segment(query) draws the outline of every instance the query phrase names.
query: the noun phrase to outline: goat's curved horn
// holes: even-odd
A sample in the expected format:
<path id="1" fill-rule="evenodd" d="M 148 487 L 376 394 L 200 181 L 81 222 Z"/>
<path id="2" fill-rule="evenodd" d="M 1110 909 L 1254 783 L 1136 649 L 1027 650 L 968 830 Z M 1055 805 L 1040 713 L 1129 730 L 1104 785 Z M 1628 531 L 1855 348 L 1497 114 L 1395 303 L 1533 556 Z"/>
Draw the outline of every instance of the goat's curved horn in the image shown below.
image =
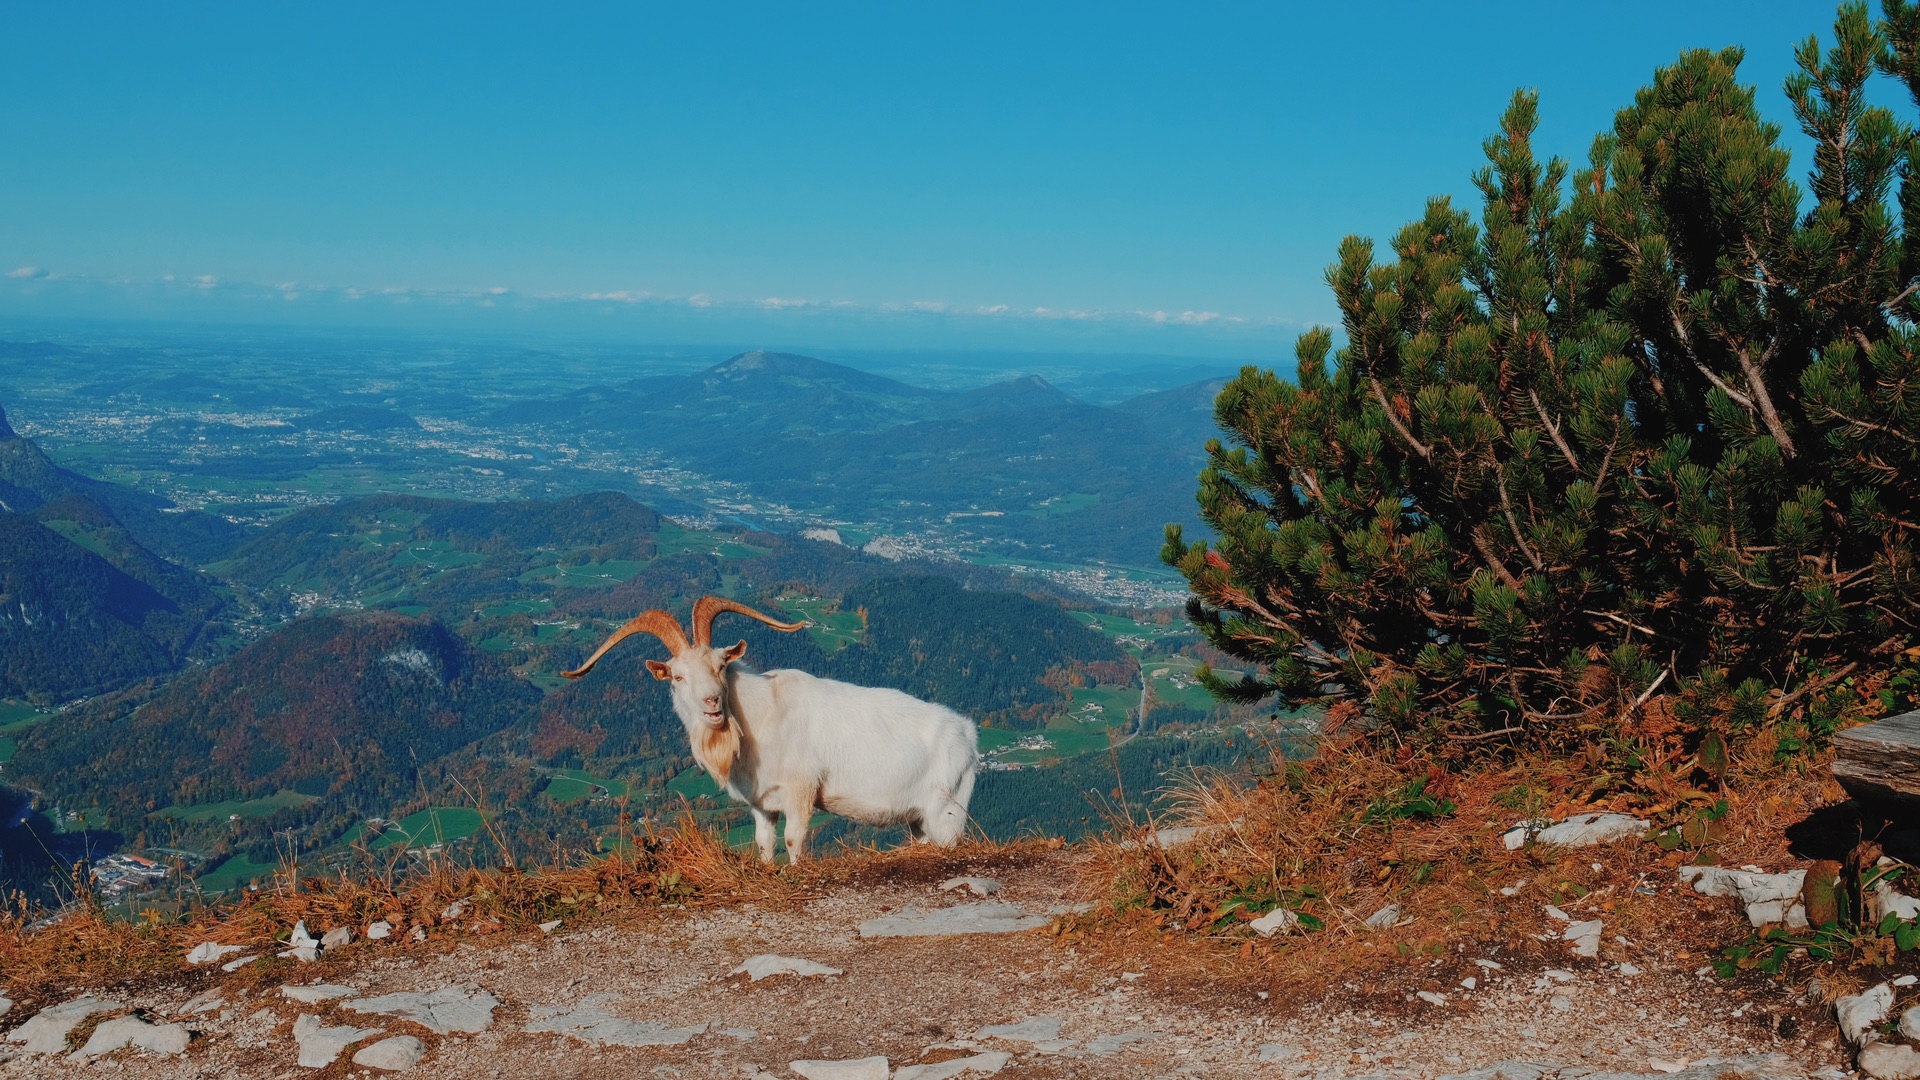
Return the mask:
<path id="1" fill-rule="evenodd" d="M 716 596 L 708 595 L 699 599 L 693 607 L 691 626 L 694 644 L 698 646 L 707 646 L 711 644 L 712 624 L 717 615 L 727 611 L 747 616 L 784 632 L 794 632 L 802 629 L 808 624 L 804 621 L 793 623 L 784 623 L 742 604 Z"/>
<path id="2" fill-rule="evenodd" d="M 665 610 L 651 609 L 631 619 L 606 639 L 581 667 L 575 670 L 562 672 L 563 676 L 570 679 L 577 679 L 588 673 L 607 652 L 624 639 L 636 633 L 647 633 L 659 637 L 676 657 L 689 646 L 685 632 L 675 617 Z"/>

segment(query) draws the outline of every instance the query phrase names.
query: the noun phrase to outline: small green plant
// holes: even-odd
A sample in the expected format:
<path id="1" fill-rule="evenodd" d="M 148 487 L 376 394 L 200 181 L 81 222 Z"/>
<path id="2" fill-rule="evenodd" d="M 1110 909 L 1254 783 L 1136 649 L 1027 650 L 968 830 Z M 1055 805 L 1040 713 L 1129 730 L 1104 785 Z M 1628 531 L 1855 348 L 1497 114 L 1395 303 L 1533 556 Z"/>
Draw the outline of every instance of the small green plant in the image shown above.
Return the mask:
<path id="1" fill-rule="evenodd" d="M 1457 805 L 1449 799 L 1441 798 L 1427 792 L 1428 778 L 1422 777 L 1412 781 L 1396 792 L 1371 802 L 1361 814 L 1362 822 L 1368 824 L 1409 820 L 1427 820 L 1452 815 L 1457 809 Z"/>

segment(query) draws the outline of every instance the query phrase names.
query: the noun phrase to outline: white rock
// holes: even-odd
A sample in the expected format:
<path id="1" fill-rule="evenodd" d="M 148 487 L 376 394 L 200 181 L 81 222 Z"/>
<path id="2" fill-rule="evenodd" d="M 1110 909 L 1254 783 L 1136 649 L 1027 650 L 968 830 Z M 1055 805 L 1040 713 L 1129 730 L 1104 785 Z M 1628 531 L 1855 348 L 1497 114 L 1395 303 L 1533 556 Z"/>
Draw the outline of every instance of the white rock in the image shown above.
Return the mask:
<path id="1" fill-rule="evenodd" d="M 319 941 L 311 936 L 305 925 L 304 920 L 298 920 L 291 933 L 287 944 L 292 948 L 318 947 Z"/>
<path id="2" fill-rule="evenodd" d="M 1800 869 L 1780 874 L 1770 874 L 1741 869 L 1731 869 L 1714 866 L 1681 866 L 1676 871 L 1678 878 L 1699 893 L 1711 897 L 1735 896 L 1744 904 L 1770 900 L 1797 900 L 1802 890 L 1806 870 Z"/>
<path id="3" fill-rule="evenodd" d="M 1445 1006 L 1447 1003 L 1447 998 L 1442 994 L 1432 991 L 1422 990 L 1416 992 L 1416 996 L 1420 999 L 1430 1004 L 1437 1006 Z"/>
<path id="4" fill-rule="evenodd" d="M 1604 923 L 1599 919 L 1572 923 L 1563 931 L 1563 939 L 1571 944 L 1573 955 L 1584 958 L 1596 958 L 1599 953 Z"/>
<path id="5" fill-rule="evenodd" d="M 1883 1042 L 1875 1042 L 1860 1050 L 1857 1061 L 1860 1070 L 1876 1080 L 1920 1080 L 1920 1053 L 1908 1045 Z"/>
<path id="6" fill-rule="evenodd" d="M 1250 922 L 1249 926 L 1262 936 L 1269 937 L 1279 933 L 1288 933 L 1299 924 L 1299 916 L 1293 911 L 1283 908 L 1276 908 L 1271 911 Z"/>
<path id="7" fill-rule="evenodd" d="M 1636 976 L 1642 974 L 1642 970 L 1635 965 L 1627 962 L 1621 962 L 1617 968 L 1618 973 L 1624 976 Z"/>
<path id="8" fill-rule="evenodd" d="M 1049 1042 L 1057 1039 L 1063 1022 L 1059 1017 L 1050 1015 L 1031 1016 L 1016 1023 L 983 1027 L 977 1033 L 978 1038 L 993 1038 L 1034 1043 Z"/>
<path id="9" fill-rule="evenodd" d="M 217 990 L 209 989 L 194 996 L 179 1010 L 182 1015 L 194 1015 L 212 1011 L 221 1007 L 226 1003 L 223 995 Z"/>
<path id="10" fill-rule="evenodd" d="M 1563 1066 L 1547 1063 L 1519 1061 L 1504 1061 L 1467 1073 L 1439 1077 L 1438 1080 L 1534 1080 L 1560 1071 Z M 1620 1074 L 1602 1074 L 1612 1080 L 1627 1080 Z"/>
<path id="11" fill-rule="evenodd" d="M 1557 847 L 1585 847 L 1639 837 L 1651 826 L 1649 822 L 1629 815 L 1613 813 L 1591 813 L 1572 816 L 1563 821 L 1543 827 L 1540 822 L 1520 822 L 1503 834 L 1503 843 L 1508 850 L 1516 850 L 1530 841 Z"/>
<path id="12" fill-rule="evenodd" d="M 1101 1055 L 1117 1053 L 1131 1043 L 1152 1040 L 1160 1037 L 1157 1033 L 1146 1031 L 1129 1031 L 1121 1033 L 1096 1037 L 1087 1043 L 1085 1050 L 1086 1054 Z"/>
<path id="13" fill-rule="evenodd" d="M 1401 916 L 1401 909 L 1396 904 L 1389 904 L 1368 917 L 1365 921 L 1366 926 L 1377 929 L 1390 928 L 1397 924 Z"/>
<path id="14" fill-rule="evenodd" d="M 302 986 L 281 986 L 281 992 L 285 997 L 300 1003 L 311 1004 L 323 1001 L 352 996 L 359 991 L 351 987 L 338 985 L 319 984 Z"/>
<path id="15" fill-rule="evenodd" d="M 1884 982 L 1859 994 L 1840 997 L 1835 1003 L 1836 1016 L 1843 1036 L 1847 1041 L 1858 1046 L 1877 1039 L 1879 1034 L 1873 1030 L 1889 1015 L 1894 1002 L 1893 988 Z"/>
<path id="16" fill-rule="evenodd" d="M 1910 974 L 1900 976 L 1892 980 L 1892 985 L 1898 988 L 1906 987 L 1915 985 L 1920 982 L 1920 976 Z"/>
<path id="17" fill-rule="evenodd" d="M 531 1019 L 524 1029 L 529 1032 L 561 1034 L 590 1043 L 633 1047 L 681 1045 L 707 1030 L 707 1024 L 673 1029 L 658 1023 L 631 1020 L 608 1011 L 605 1004 L 618 999 L 614 994 L 595 994 L 570 1008 L 565 1006 L 536 1006 L 531 1011 Z"/>
<path id="18" fill-rule="evenodd" d="M 353 935 L 352 931 L 346 927 L 337 927 L 327 930 L 320 940 L 321 949 L 330 949 L 351 943 Z"/>
<path id="19" fill-rule="evenodd" d="M 1665 1074 L 1679 1073 L 1687 1067 L 1687 1062 L 1654 1057 L 1648 1059 L 1648 1065 L 1653 1071 Z"/>
<path id="20" fill-rule="evenodd" d="M 1298 1056 L 1300 1052 L 1297 1048 L 1275 1043 L 1266 1043 L 1260 1045 L 1258 1049 L 1258 1060 L 1262 1063 L 1269 1063 L 1289 1061 Z"/>
<path id="21" fill-rule="evenodd" d="M 428 939 L 428 935 L 424 926 L 415 926 L 409 936 L 410 940 L 416 942 L 423 942 Z"/>
<path id="22" fill-rule="evenodd" d="M 484 989 L 468 993 L 454 987 L 443 987 L 430 993 L 397 993 L 343 1002 L 342 1007 L 356 1012 L 388 1015 L 413 1021 L 440 1035 L 455 1033 L 476 1033 L 487 1029 L 492 1024 L 492 1011 L 502 1003 Z"/>
<path id="23" fill-rule="evenodd" d="M 1782 924 L 1792 929 L 1806 929 L 1809 924 L 1803 904 L 1797 899 L 1772 899 L 1753 901 L 1746 904 L 1745 909 L 1751 925 L 1756 928 L 1772 924 Z"/>
<path id="24" fill-rule="evenodd" d="M 940 884 L 939 888 L 943 891 L 951 891 L 957 889 L 965 889 L 980 897 L 990 896 L 1000 891 L 1001 883 L 994 879 L 976 876 L 963 876 L 948 879 Z"/>
<path id="25" fill-rule="evenodd" d="M 11 1011 L 13 1004 L 12 1000 L 0 995 L 0 1017 Z"/>
<path id="26" fill-rule="evenodd" d="M 1528 883 L 1529 879 L 1523 879 L 1513 885 L 1501 888 L 1499 891 L 1503 896 L 1510 897 L 1516 896 Z"/>
<path id="27" fill-rule="evenodd" d="M 902 1067 L 893 1073 L 893 1080 L 950 1080 L 965 1073 L 973 1072 L 991 1076 L 999 1072 L 1012 1058 L 1007 1052 L 990 1051 L 937 1063 Z"/>
<path id="28" fill-rule="evenodd" d="M 302 946 L 281 951 L 277 955 L 281 958 L 291 958 L 303 963 L 314 963 L 318 958 L 319 951 L 317 947 L 309 946 Z"/>
<path id="29" fill-rule="evenodd" d="M 1485 970 L 1492 971 L 1503 970 L 1503 966 L 1499 963 L 1490 959 L 1478 958 L 1474 960 L 1475 965 Z"/>
<path id="30" fill-rule="evenodd" d="M 365 931 L 365 937 L 369 940 L 381 940 L 390 936 L 394 929 L 391 923 L 383 919 L 370 924 Z"/>
<path id="31" fill-rule="evenodd" d="M 889 1080 L 889 1060 L 882 1055 L 859 1059 L 837 1060 L 823 1060 L 803 1059 L 789 1062 L 790 1070 L 809 1080 Z"/>
<path id="32" fill-rule="evenodd" d="M 1462 979 L 1460 984 L 1464 989 L 1473 990 L 1477 988 L 1478 981 L 1477 978 L 1469 976 Z"/>
<path id="33" fill-rule="evenodd" d="M 562 924 L 562 920 L 556 919 L 538 924 L 538 927 L 543 934 L 549 934 L 558 929 Z"/>
<path id="34" fill-rule="evenodd" d="M 298 1065 L 309 1068 L 322 1068 L 331 1064 L 349 1045 L 380 1033 L 379 1029 L 344 1026 L 324 1026 L 317 1016 L 302 1014 L 294 1021 L 293 1034 L 298 1050 Z"/>
<path id="35" fill-rule="evenodd" d="M 259 959 L 259 955 L 250 955 L 237 958 L 221 965 L 222 972 L 233 972 L 246 965 Z"/>
<path id="36" fill-rule="evenodd" d="M 802 977 L 831 976 L 845 974 L 842 970 L 808 960 L 769 954 L 759 954 L 750 958 L 729 974 L 746 974 L 753 983 L 775 975 L 788 974 Z"/>
<path id="37" fill-rule="evenodd" d="M 1570 915 L 1563 910 L 1553 905 L 1544 905 L 1544 911 L 1549 917 L 1561 922 L 1565 923 L 1574 921 Z"/>
<path id="38" fill-rule="evenodd" d="M 469 902 L 464 899 L 454 901 L 440 913 L 443 920 L 454 920 L 463 917 L 469 907 Z"/>
<path id="39" fill-rule="evenodd" d="M 426 1046 L 417 1038 L 408 1034 L 384 1039 L 363 1048 L 354 1054 L 352 1060 L 354 1064 L 386 1071 L 404 1071 L 419 1063 L 426 1055 Z"/>
<path id="40" fill-rule="evenodd" d="M 1048 916 L 1031 913 L 1015 904 L 1000 902 L 977 902 L 923 912 L 904 910 L 899 914 L 863 921 L 858 926 L 859 937 L 867 938 L 938 936 L 1025 931 L 1047 925 L 1050 921 Z"/>
<path id="41" fill-rule="evenodd" d="M 122 1016 L 104 1022 L 95 1028 L 88 1041 L 74 1056 L 81 1059 L 101 1056 L 129 1046 L 164 1055 L 176 1055 L 184 1052 L 190 1040 L 189 1029 L 183 1024 L 152 1024 L 136 1016 Z"/>
<path id="42" fill-rule="evenodd" d="M 197 965 L 216 961 L 230 953 L 244 951 L 244 946 L 218 944 L 211 942 L 202 942 L 186 954 L 186 961 L 190 964 Z"/>
<path id="43" fill-rule="evenodd" d="M 1544 980 L 1550 982 L 1565 983 L 1575 981 L 1578 977 L 1574 972 L 1563 969 L 1546 969 L 1542 974 Z"/>
<path id="44" fill-rule="evenodd" d="M 1874 900 L 1880 917 L 1884 918 L 1886 914 L 1893 914 L 1903 920 L 1920 919 L 1920 897 L 1909 896 L 1896 891 L 1889 885 L 1883 882 L 1876 885 L 1874 892 Z"/>
<path id="45" fill-rule="evenodd" d="M 1909 1039 L 1920 1041 L 1920 1006 L 1916 1006 L 1905 1011 L 1902 1015 L 1899 1027 L 1900 1034 Z"/>
<path id="46" fill-rule="evenodd" d="M 65 1051 L 67 1035 L 86 1018 L 96 1013 L 116 1008 L 115 1004 L 87 995 L 83 995 L 70 1001 L 44 1009 L 5 1036 L 7 1042 L 22 1043 L 24 1051 L 30 1053 L 57 1053 Z"/>

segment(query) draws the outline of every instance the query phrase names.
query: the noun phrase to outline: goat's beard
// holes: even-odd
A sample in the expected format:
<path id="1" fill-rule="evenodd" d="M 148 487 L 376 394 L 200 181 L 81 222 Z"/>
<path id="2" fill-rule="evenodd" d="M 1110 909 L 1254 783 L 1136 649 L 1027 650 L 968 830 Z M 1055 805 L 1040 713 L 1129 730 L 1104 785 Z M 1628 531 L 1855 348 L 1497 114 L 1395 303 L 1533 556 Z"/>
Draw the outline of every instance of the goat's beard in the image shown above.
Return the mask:
<path id="1" fill-rule="evenodd" d="M 737 726 L 727 723 L 723 714 L 722 723 L 717 726 L 710 726 L 696 735 L 694 749 L 696 758 L 720 781 L 724 783 L 741 748 L 741 740 Z"/>

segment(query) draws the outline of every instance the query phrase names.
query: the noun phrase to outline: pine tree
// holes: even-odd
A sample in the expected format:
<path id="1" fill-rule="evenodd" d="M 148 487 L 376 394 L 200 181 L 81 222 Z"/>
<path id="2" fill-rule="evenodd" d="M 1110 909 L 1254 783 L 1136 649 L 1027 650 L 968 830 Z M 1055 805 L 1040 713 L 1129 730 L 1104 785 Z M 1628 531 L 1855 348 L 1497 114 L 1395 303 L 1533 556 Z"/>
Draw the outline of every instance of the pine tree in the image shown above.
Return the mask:
<path id="1" fill-rule="evenodd" d="M 1353 698 L 1382 730 L 1463 746 L 1527 734 L 1560 741 L 1634 714 L 1664 690 L 1737 725 L 1786 709 L 1906 640 L 1920 614 L 1911 535 L 1920 527 L 1920 232 L 1901 227 L 1920 202 L 1914 131 L 1864 96 L 1875 68 L 1901 79 L 1920 102 L 1920 6 L 1889 0 L 1877 24 L 1858 3 L 1840 7 L 1830 49 L 1809 38 L 1784 91 L 1815 152 L 1806 192 L 1792 181 L 1790 155 L 1737 76 L 1740 50 L 1688 52 L 1656 75 L 1593 146 L 1587 169 L 1535 157 L 1536 96 L 1518 92 L 1484 149 L 1478 221 L 1439 198 L 1395 236 L 1385 262 L 1368 241 L 1349 236 L 1329 272 L 1345 340 L 1320 327 L 1299 338 L 1295 382 L 1250 366 L 1222 391 L 1198 502 L 1217 539 L 1188 544 L 1173 525 L 1162 557 L 1183 571 L 1197 596 L 1190 613 L 1212 644 L 1258 666 L 1244 681 L 1206 680 L 1216 694 L 1236 700 Z"/>

